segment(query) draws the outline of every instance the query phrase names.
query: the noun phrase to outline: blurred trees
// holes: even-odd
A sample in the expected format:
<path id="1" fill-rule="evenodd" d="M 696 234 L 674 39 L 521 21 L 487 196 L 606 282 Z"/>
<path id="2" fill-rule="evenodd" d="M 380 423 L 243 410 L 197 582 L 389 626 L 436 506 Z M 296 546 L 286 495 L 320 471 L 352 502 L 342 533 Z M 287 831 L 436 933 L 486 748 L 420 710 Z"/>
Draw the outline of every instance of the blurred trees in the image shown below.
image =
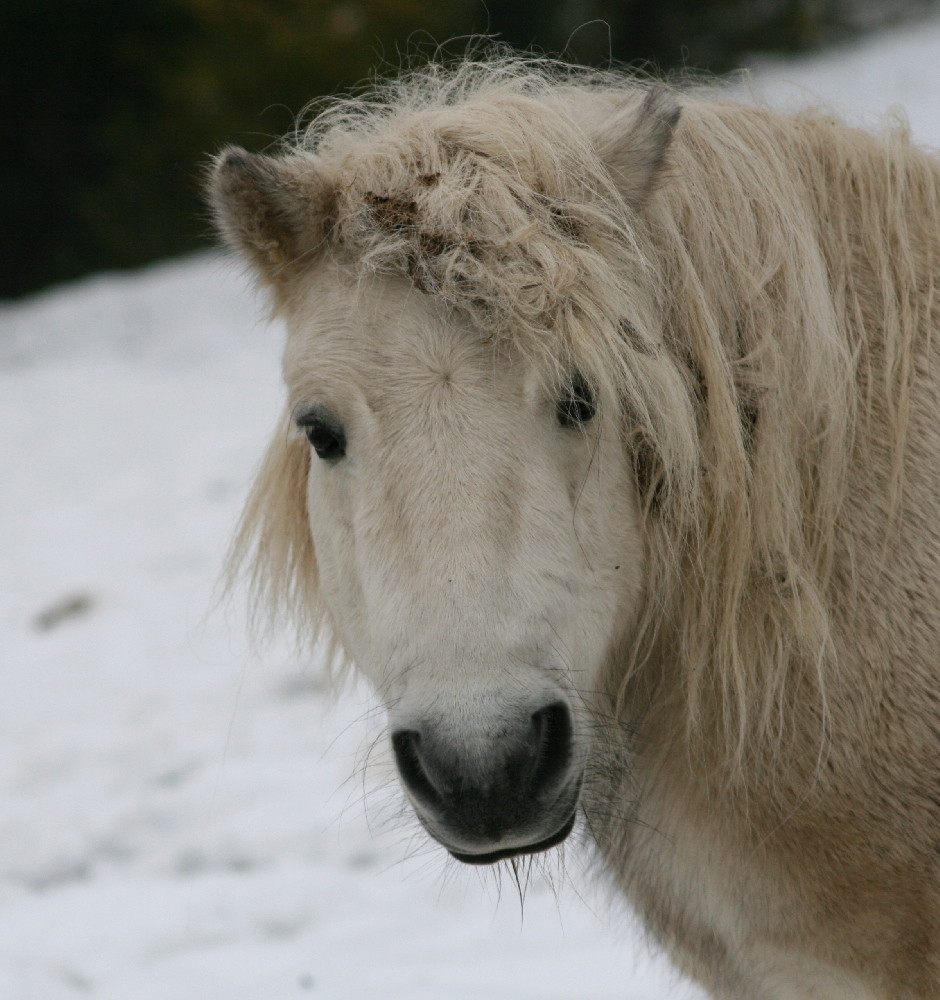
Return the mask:
<path id="1" fill-rule="evenodd" d="M 448 18 L 427 14 L 421 0 L 147 0 L 16 0 L 0 6 L 0 61 L 4 75 L 4 124 L 0 140 L 0 296 L 9 296 L 102 267 L 135 265 L 203 243 L 209 228 L 199 198 L 200 174 L 208 152 L 229 141 L 260 149 L 292 126 L 295 116 L 313 96 L 356 84 L 380 59 L 397 60 L 395 42 L 421 23 L 434 33 L 448 34 Z"/>
<path id="2" fill-rule="evenodd" d="M 518 47 L 536 45 L 551 51 L 570 53 L 571 58 L 593 64 L 612 58 L 617 61 L 641 61 L 663 71 L 679 66 L 721 73 L 737 67 L 745 56 L 759 52 L 790 53 L 809 50 L 922 13 L 937 5 L 935 0 L 551 0 L 486 0 L 493 28 Z"/>
<path id="3" fill-rule="evenodd" d="M 392 69 L 415 46 L 470 33 L 494 34 L 519 47 L 531 47 L 588 62 L 645 60 L 664 70 L 681 64 L 723 72 L 752 50 L 803 50 L 931 5 L 931 0 L 485 0 L 305 0 L 34 0 L 0 5 L 0 59 L 4 74 L 4 127 L 0 137 L 0 296 L 15 295 L 99 268 L 130 266 L 205 244 L 209 226 L 198 195 L 205 156 L 227 141 L 262 149 L 293 126 L 297 114 L 313 97 L 355 85 L 375 67 Z"/>

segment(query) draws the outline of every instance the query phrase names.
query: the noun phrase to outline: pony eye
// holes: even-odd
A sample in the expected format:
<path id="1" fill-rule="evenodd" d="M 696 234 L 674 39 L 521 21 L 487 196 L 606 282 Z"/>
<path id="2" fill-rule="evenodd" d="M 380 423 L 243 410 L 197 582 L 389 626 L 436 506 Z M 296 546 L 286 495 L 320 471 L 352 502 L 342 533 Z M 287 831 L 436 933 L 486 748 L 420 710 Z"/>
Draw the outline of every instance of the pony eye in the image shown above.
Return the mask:
<path id="1" fill-rule="evenodd" d="M 561 426 L 567 428 L 578 428 L 590 422 L 596 414 L 596 397 L 593 388 L 584 376 L 577 371 L 565 386 L 556 403 L 556 419 Z"/>
<path id="2" fill-rule="evenodd" d="M 302 416 L 297 421 L 298 426 L 304 433 L 319 458 L 328 462 L 334 462 L 344 457 L 346 450 L 346 443 L 345 434 L 340 424 L 321 412 L 313 412 Z"/>

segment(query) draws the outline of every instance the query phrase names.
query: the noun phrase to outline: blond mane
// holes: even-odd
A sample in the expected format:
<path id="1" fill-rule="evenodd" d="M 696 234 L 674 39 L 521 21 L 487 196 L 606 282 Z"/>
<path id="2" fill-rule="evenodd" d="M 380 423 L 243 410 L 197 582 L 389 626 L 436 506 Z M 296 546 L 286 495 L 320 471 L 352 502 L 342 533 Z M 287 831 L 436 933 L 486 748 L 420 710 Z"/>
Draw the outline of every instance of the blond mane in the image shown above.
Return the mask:
<path id="1" fill-rule="evenodd" d="M 406 274 L 415 286 L 472 318 L 486 337 L 509 338 L 553 379 L 578 366 L 597 384 L 601 400 L 616 401 L 645 505 L 649 573 L 639 635 L 614 672 L 621 691 L 644 667 L 669 659 L 682 674 L 690 732 L 717 726 L 733 759 L 747 746 L 780 747 L 795 688 L 813 693 L 802 706 L 824 726 L 827 694 L 841 670 L 831 612 L 834 557 L 853 557 L 839 531 L 850 463 L 867 454 L 874 408 L 891 429 L 890 460 L 871 469 L 889 499 L 884 532 L 901 501 L 913 342 L 928 332 L 935 288 L 923 286 L 940 213 L 937 164 L 911 146 L 901 123 L 875 138 L 813 109 L 789 116 L 704 93 L 674 96 L 683 110 L 655 192 L 633 192 L 610 162 L 617 138 L 604 123 L 668 93 L 663 87 L 615 73 L 589 73 L 529 60 L 500 58 L 425 69 L 353 99 L 334 102 L 290 140 L 287 153 L 316 156 L 320 170 L 336 179 L 323 233 L 307 254 L 327 253 L 354 271 Z M 284 423 L 260 471 L 233 549 L 230 573 L 250 569 L 258 608 L 289 617 L 305 637 L 321 625 L 316 566 L 304 509 L 308 451 Z"/>

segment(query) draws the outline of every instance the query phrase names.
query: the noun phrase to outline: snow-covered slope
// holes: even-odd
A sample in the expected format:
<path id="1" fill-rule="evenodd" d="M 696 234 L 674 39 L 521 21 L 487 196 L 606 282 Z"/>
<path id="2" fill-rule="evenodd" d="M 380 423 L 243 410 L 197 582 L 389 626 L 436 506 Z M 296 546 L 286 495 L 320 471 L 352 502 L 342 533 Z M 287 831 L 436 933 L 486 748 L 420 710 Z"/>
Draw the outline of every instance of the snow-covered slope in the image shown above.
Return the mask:
<path id="1" fill-rule="evenodd" d="M 650 1000 L 698 996 L 644 946 L 627 913 L 597 895 L 573 845 L 566 848 L 566 877 L 531 876 L 523 907 L 510 879 L 456 865 L 414 829 L 392 779 L 378 714 L 362 690 L 327 698 L 315 664 L 296 660 L 286 649 L 247 650 L 240 608 L 213 610 L 213 585 L 249 475 L 278 412 L 278 330 L 268 328 L 243 276 L 215 256 L 162 265 L 130 277 L 99 277 L 0 310 L 0 952 L 0 997 L 12 1000 L 286 1000 L 290 998 L 413 1000 Z M 869 122 L 894 103 L 904 104 L 920 141 L 940 145 L 940 21 L 902 30 L 819 60 L 761 66 L 757 80 L 777 100 L 806 99 L 803 87 Z"/>

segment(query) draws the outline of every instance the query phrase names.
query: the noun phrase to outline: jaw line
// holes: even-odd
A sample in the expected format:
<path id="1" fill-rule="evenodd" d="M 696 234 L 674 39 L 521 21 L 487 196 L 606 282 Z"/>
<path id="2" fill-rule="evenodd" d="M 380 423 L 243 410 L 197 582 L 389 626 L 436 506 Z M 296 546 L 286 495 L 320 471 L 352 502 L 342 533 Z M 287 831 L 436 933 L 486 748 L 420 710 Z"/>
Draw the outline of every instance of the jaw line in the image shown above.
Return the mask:
<path id="1" fill-rule="evenodd" d="M 571 816 L 556 833 L 545 839 L 534 844 L 510 848 L 479 854 L 468 854 L 448 849 L 450 854 L 457 860 L 469 865 L 482 865 L 491 864 L 521 855 L 538 853 L 550 849 L 565 840 L 573 828 L 576 817 L 576 811 L 572 811 Z"/>

